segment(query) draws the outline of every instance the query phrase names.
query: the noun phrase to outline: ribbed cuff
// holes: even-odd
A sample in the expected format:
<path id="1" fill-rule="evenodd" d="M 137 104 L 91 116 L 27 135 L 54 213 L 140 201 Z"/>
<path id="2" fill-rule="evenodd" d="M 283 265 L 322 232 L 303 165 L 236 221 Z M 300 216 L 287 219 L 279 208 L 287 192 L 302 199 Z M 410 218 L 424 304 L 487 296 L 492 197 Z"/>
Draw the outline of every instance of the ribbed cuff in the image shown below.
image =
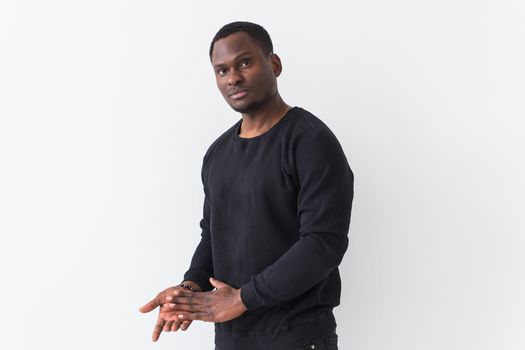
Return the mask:
<path id="1" fill-rule="evenodd" d="M 186 281 L 190 281 L 194 282 L 199 285 L 202 289 L 204 291 L 210 291 L 214 289 L 214 287 L 210 284 L 209 280 L 210 276 L 208 274 L 201 270 L 195 269 L 189 269 L 184 275 L 184 280 Z"/>
<path id="2" fill-rule="evenodd" d="M 240 296 L 242 301 L 248 310 L 248 311 L 253 310 L 260 307 L 264 305 L 257 295 L 254 285 L 253 279 L 240 287 Z"/>

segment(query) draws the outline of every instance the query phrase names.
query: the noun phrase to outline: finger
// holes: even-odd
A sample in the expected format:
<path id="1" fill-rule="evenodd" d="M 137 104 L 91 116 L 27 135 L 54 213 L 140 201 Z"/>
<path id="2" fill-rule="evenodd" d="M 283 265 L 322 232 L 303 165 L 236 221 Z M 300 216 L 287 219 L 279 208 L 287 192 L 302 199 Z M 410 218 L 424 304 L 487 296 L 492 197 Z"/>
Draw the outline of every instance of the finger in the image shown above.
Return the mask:
<path id="1" fill-rule="evenodd" d="M 175 305 L 177 304 L 171 303 L 165 303 L 160 306 L 160 311 L 163 312 L 168 312 L 175 308 Z"/>
<path id="2" fill-rule="evenodd" d="M 159 338 L 161 333 L 164 325 L 165 324 L 165 320 L 159 317 L 155 326 L 152 337 L 152 339 L 155 343 Z"/>
<path id="3" fill-rule="evenodd" d="M 210 306 L 208 305 L 188 304 L 172 304 L 174 305 L 169 311 L 170 315 L 174 313 L 178 314 L 179 311 L 190 312 L 201 312 L 209 310 Z"/>
<path id="4" fill-rule="evenodd" d="M 174 332 L 178 330 L 181 325 L 181 323 L 177 321 L 174 321 L 172 325 L 171 330 L 174 331 Z"/>
<path id="5" fill-rule="evenodd" d="M 161 304 L 160 311 L 163 313 L 168 313 L 176 309 L 176 305 L 178 304 L 172 303 L 166 303 L 162 305 Z"/>
<path id="6" fill-rule="evenodd" d="M 173 322 L 171 321 L 167 321 L 164 326 L 163 329 L 164 332 L 170 332 L 172 327 Z"/>
<path id="7" fill-rule="evenodd" d="M 211 321 L 210 316 L 207 312 L 194 312 L 190 313 L 183 313 L 178 315 L 179 320 L 194 320 Z"/>
<path id="8" fill-rule="evenodd" d="M 145 313 L 149 312 L 153 310 L 160 305 L 158 298 L 157 296 L 156 298 L 155 298 L 146 304 L 140 307 L 139 310 L 140 312 Z"/>
<path id="9" fill-rule="evenodd" d="M 162 291 L 153 299 L 149 302 L 143 306 L 139 308 L 139 312 L 140 311 L 144 313 L 149 312 L 153 310 L 160 305 L 165 302 L 166 292 L 167 291 Z"/>
<path id="10" fill-rule="evenodd" d="M 179 315 L 183 315 L 188 314 L 191 312 L 183 311 L 177 311 L 176 313 L 166 314 L 163 317 L 165 321 L 175 321 L 180 323 L 182 322 L 180 318 L 179 319 Z"/>
<path id="11" fill-rule="evenodd" d="M 180 329 L 184 331 L 188 329 L 188 328 L 191 324 L 192 321 L 190 320 L 185 320 L 187 321 L 183 321 L 180 327 Z"/>
<path id="12" fill-rule="evenodd" d="M 210 282 L 215 288 L 220 289 L 226 287 L 230 287 L 229 285 L 219 280 L 212 278 L 209 279 Z"/>
<path id="13" fill-rule="evenodd" d="M 204 298 L 200 297 L 199 298 L 191 297 L 184 297 L 174 296 L 171 302 L 171 304 L 193 304 L 197 305 L 208 304 L 208 298 Z"/>
<path id="14" fill-rule="evenodd" d="M 164 313 L 164 314 L 168 313 L 172 313 L 175 311 L 197 311 L 201 310 L 204 308 L 201 306 L 199 306 L 198 310 L 197 310 L 194 307 L 198 306 L 197 305 L 205 305 L 203 304 L 184 304 L 166 303 L 161 306 L 160 311 Z"/>

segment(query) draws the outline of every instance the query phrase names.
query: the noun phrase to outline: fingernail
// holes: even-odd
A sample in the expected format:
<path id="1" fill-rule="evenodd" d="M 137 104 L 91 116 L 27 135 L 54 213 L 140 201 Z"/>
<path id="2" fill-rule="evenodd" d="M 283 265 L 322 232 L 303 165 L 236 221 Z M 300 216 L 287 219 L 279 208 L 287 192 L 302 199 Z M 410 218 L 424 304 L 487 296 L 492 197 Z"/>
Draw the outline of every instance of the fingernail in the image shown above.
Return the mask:
<path id="1" fill-rule="evenodd" d="M 167 295 L 166 300 L 170 301 L 174 298 L 172 296 L 168 296 Z"/>

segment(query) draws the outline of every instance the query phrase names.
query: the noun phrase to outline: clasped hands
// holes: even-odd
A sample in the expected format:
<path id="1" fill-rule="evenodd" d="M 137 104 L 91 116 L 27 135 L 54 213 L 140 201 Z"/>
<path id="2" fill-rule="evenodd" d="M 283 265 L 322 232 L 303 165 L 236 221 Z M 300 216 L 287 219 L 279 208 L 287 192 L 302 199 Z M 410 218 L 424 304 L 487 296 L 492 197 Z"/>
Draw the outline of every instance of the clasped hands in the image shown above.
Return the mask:
<path id="1" fill-rule="evenodd" d="M 193 320 L 199 320 L 207 322 L 225 322 L 240 316 L 247 310 L 240 297 L 240 289 L 236 289 L 229 285 L 216 279 L 210 278 L 210 282 L 216 289 L 209 292 L 193 292 L 187 289 L 180 287 L 171 287 L 161 292 L 153 299 L 138 310 L 144 313 L 149 312 L 160 306 L 159 313 L 152 337 L 152 341 L 157 341 L 162 331 L 169 332 L 169 331 L 186 330 L 190 325 Z"/>

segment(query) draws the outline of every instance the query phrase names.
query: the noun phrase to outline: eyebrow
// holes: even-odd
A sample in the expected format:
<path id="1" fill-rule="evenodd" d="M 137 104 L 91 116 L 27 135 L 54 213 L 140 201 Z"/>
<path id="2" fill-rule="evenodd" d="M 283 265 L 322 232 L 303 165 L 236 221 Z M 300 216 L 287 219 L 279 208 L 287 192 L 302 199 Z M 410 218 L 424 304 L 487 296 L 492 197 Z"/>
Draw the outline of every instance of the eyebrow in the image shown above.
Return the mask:
<path id="1" fill-rule="evenodd" d="M 245 51 L 241 53 L 234 57 L 233 61 L 237 60 L 240 57 L 247 54 L 251 54 L 251 51 Z M 221 66 L 225 64 L 226 63 L 218 63 L 212 66 L 215 67 L 215 68 Z"/>

